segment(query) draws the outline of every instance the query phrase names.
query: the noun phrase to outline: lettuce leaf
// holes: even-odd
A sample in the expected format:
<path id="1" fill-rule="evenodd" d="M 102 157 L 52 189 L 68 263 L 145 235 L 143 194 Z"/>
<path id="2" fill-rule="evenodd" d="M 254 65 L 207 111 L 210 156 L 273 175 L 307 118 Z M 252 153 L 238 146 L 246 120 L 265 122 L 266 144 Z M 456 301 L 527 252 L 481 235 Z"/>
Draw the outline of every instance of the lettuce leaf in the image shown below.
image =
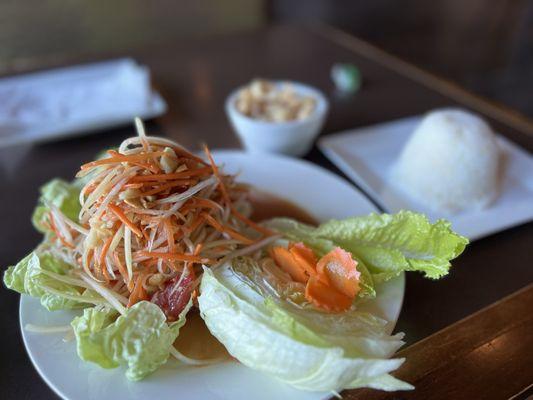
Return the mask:
<path id="1" fill-rule="evenodd" d="M 39 200 L 39 204 L 34 211 L 32 218 L 32 222 L 36 229 L 45 234 L 48 230 L 47 226 L 43 224 L 43 220 L 48 211 L 48 207 L 44 204 L 48 203 L 53 204 L 58 207 L 65 216 L 74 221 L 78 221 L 78 217 L 81 207 L 79 200 L 79 194 L 81 189 L 80 185 L 68 183 L 60 179 L 55 179 L 45 184 L 40 190 L 41 194 Z"/>
<path id="2" fill-rule="evenodd" d="M 93 305 L 85 301 L 90 295 L 92 299 L 102 299 L 98 294 L 92 291 L 83 289 L 83 293 L 79 287 L 58 280 L 46 273 L 48 271 L 60 275 L 64 275 L 67 270 L 71 268 L 70 265 L 46 252 L 33 251 L 16 265 L 8 267 L 4 274 L 4 283 L 8 288 L 16 291 L 22 294 L 27 294 L 40 299 L 42 305 L 49 311 L 64 309 L 75 309 Z"/>
<path id="3" fill-rule="evenodd" d="M 168 360 L 170 347 L 178 335 L 180 329 L 186 322 L 185 316 L 192 305 L 192 300 L 182 312 L 177 321 L 169 325 L 166 321 L 166 316 L 157 305 L 146 301 L 141 301 L 128 309 L 124 315 L 120 316 L 115 320 L 117 314 L 115 310 L 93 308 L 85 309 L 83 315 L 74 319 L 71 324 L 76 335 L 78 356 L 83 360 L 93 362 L 104 368 L 126 367 L 126 377 L 131 380 L 138 381 L 154 371 Z"/>
<path id="4" fill-rule="evenodd" d="M 404 359 L 387 359 L 403 344 L 401 334 L 392 336 L 387 334 L 385 328 L 386 321 L 354 309 L 342 314 L 328 314 L 309 308 L 300 308 L 274 296 L 264 297 L 271 290 L 248 268 L 242 268 L 243 264 L 249 266 L 256 262 L 251 259 L 242 260 L 237 259 L 214 270 L 205 269 L 201 284 L 201 294 L 198 299 L 201 314 L 211 332 L 226 348 L 236 358 L 246 366 L 261 371 L 300 389 L 312 391 L 336 391 L 346 388 L 379 386 L 387 390 L 412 388 L 409 384 L 394 379 L 387 374 L 399 367 Z"/>
<path id="5" fill-rule="evenodd" d="M 333 244 L 351 252 L 356 259 L 363 262 L 376 282 L 388 280 L 405 271 L 422 271 L 427 278 L 437 279 L 447 274 L 450 267 L 450 261 L 462 253 L 468 243 L 467 239 L 453 232 L 450 227 L 450 223 L 442 219 L 432 225 L 424 215 L 408 211 L 402 211 L 396 214 L 372 214 L 362 217 L 355 217 L 343 220 L 332 220 L 323 224 L 316 228 L 285 218 L 270 220 L 267 225 L 271 228 L 280 231 L 292 240 L 300 240 L 317 249 Z"/>

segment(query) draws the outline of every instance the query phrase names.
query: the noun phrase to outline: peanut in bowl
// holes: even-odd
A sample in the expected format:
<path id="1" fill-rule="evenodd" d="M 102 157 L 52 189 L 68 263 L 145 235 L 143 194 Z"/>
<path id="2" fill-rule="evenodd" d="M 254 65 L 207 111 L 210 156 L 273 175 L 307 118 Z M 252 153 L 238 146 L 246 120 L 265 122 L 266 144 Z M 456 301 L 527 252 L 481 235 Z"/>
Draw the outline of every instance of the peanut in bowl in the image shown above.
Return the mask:
<path id="1" fill-rule="evenodd" d="M 315 139 L 318 135 L 324 123 L 329 108 L 327 98 L 318 90 L 302 83 L 283 81 L 269 81 L 257 80 L 248 85 L 237 89 L 229 95 L 226 101 L 226 111 L 232 125 L 244 146 L 250 152 L 263 152 L 280 153 L 296 156 L 304 155 L 309 151 Z"/>

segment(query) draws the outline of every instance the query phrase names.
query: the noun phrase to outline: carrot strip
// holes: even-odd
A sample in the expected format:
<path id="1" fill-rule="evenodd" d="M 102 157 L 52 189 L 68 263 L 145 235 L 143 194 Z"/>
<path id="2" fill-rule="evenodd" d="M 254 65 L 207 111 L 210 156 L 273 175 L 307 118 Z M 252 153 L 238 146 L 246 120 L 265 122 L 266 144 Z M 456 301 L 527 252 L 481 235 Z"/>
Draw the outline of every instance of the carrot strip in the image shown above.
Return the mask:
<path id="1" fill-rule="evenodd" d="M 227 189 L 224 184 L 219 172 L 218 168 L 215 163 L 211 153 L 206 145 L 204 145 L 204 151 L 210 162 L 213 173 L 216 176 L 219 183 L 219 187 L 223 198 L 230 207 L 233 215 L 238 219 L 247 224 L 256 230 L 266 235 L 271 235 L 274 233 L 272 231 L 266 228 L 260 226 L 247 218 L 236 210 L 232 204 Z"/>
<path id="2" fill-rule="evenodd" d="M 204 175 L 212 169 L 209 167 L 205 167 L 192 170 L 187 170 L 182 172 L 165 174 L 142 175 L 133 177 L 130 181 L 131 182 L 161 181 L 172 180 L 184 178 L 189 178 L 195 176 Z"/>
<path id="3" fill-rule="evenodd" d="M 162 151 L 158 151 L 160 152 L 155 152 L 139 154 L 131 155 L 124 155 L 120 154 L 111 157 L 90 162 L 82 165 L 80 168 L 82 170 L 108 164 L 118 163 L 125 162 L 136 162 L 155 157 L 161 156 L 165 153 Z"/>
<path id="4" fill-rule="evenodd" d="M 177 156 L 181 156 L 187 159 L 191 159 L 203 165 L 207 165 L 204 160 L 183 148 L 181 147 L 176 146 L 172 146 L 172 148 L 176 154 Z"/>
<path id="5" fill-rule="evenodd" d="M 124 189 L 138 189 L 144 186 L 143 185 L 142 183 L 128 183 L 123 186 Z"/>
<path id="6" fill-rule="evenodd" d="M 212 200 L 205 198 L 196 197 L 192 198 L 192 203 L 196 206 L 198 206 L 216 210 L 221 210 L 221 206 Z"/>
<path id="7" fill-rule="evenodd" d="M 114 253 L 113 256 L 116 265 L 124 281 L 127 285 L 128 290 L 131 292 L 133 289 L 133 280 L 130 280 L 126 269 L 120 260 L 120 259 L 117 253 Z"/>
<path id="8" fill-rule="evenodd" d="M 155 174 L 159 173 L 160 171 L 160 169 L 152 164 L 139 162 L 129 162 L 133 165 L 138 166 L 142 168 L 144 168 L 150 171 Z"/>
<path id="9" fill-rule="evenodd" d="M 188 211 L 198 208 L 206 208 L 214 210 L 221 211 L 221 207 L 216 203 L 210 199 L 200 198 L 193 198 L 188 201 L 180 208 L 180 212 L 185 215 Z"/>
<path id="10" fill-rule="evenodd" d="M 192 254 L 197 255 L 201 252 L 202 248 L 203 250 L 204 244 L 202 243 L 198 243 L 195 247 L 194 253 Z"/>
<path id="11" fill-rule="evenodd" d="M 153 173 L 156 174 L 160 172 L 161 171 L 159 167 L 152 164 L 151 160 L 147 160 L 147 162 L 142 162 L 130 161 L 131 164 L 134 165 L 147 169 Z M 114 150 L 109 150 L 108 153 L 109 154 L 114 157 L 121 156 L 121 154 Z"/>
<path id="12" fill-rule="evenodd" d="M 207 222 L 217 230 L 223 233 L 226 233 L 233 238 L 242 242 L 246 244 L 251 244 L 255 242 L 250 239 L 228 227 L 223 226 L 218 222 L 210 215 L 206 213 L 202 213 Z"/>
<path id="13" fill-rule="evenodd" d="M 252 221 L 240 213 L 235 209 L 233 205 L 231 205 L 231 211 L 234 216 L 242 222 L 246 223 L 248 225 L 257 231 L 261 232 L 265 235 L 270 236 L 274 234 L 274 232 L 267 228 L 261 226 Z"/>
<path id="14" fill-rule="evenodd" d="M 188 261 L 198 263 L 202 263 L 209 262 L 210 260 L 193 255 L 189 254 L 185 254 L 165 252 L 155 252 L 141 251 L 137 253 L 143 256 L 161 258 L 167 260 Z"/>
<path id="15" fill-rule="evenodd" d="M 158 260 L 156 259 L 149 259 L 141 262 L 144 266 L 149 268 L 152 267 L 157 266 Z"/>
<path id="16" fill-rule="evenodd" d="M 213 173 L 216 177 L 219 183 L 219 187 L 222 194 L 223 198 L 229 206 L 230 204 L 231 206 L 231 201 L 229 195 L 225 186 L 222 180 L 217 166 L 215 163 L 211 153 L 208 148 L 207 145 L 204 144 L 203 148 L 205 153 L 209 160 Z"/>
<path id="17" fill-rule="evenodd" d="M 106 255 L 111 243 L 113 239 L 113 235 L 111 235 L 106 241 L 104 244 L 100 253 L 98 261 L 100 265 L 104 265 Z"/>
<path id="18" fill-rule="evenodd" d="M 184 186 L 190 184 L 191 184 L 196 181 L 188 180 L 180 180 L 178 181 L 172 181 L 155 188 L 142 193 L 141 196 L 148 196 L 156 194 L 161 192 L 167 189 L 178 186 Z"/>
<path id="19" fill-rule="evenodd" d="M 115 205 L 111 204 L 108 207 L 117 217 L 118 218 L 134 232 L 138 237 L 142 237 L 143 236 L 142 232 L 136 225 L 132 223 L 120 208 Z"/>
<path id="20" fill-rule="evenodd" d="M 169 250 L 171 253 L 175 253 L 175 245 L 174 234 L 172 228 L 172 224 L 170 218 L 167 218 L 163 220 L 163 225 L 167 239 L 168 246 Z"/>
<path id="21" fill-rule="evenodd" d="M 201 224 L 201 223 L 205 221 L 204 217 L 202 215 L 198 215 L 192 222 L 189 227 L 183 227 L 182 230 L 186 229 L 189 234 L 189 235 L 193 233 Z"/>
<path id="22" fill-rule="evenodd" d="M 133 291 L 131 292 L 127 306 L 128 308 L 140 301 L 148 298 L 146 292 L 143 287 L 142 282 L 144 278 L 144 274 L 140 273 L 137 278 L 135 284 Z"/>
<path id="23" fill-rule="evenodd" d="M 100 265 L 100 271 L 102 274 L 106 282 L 110 282 L 112 278 L 108 271 L 106 266 L 104 265 Z"/>

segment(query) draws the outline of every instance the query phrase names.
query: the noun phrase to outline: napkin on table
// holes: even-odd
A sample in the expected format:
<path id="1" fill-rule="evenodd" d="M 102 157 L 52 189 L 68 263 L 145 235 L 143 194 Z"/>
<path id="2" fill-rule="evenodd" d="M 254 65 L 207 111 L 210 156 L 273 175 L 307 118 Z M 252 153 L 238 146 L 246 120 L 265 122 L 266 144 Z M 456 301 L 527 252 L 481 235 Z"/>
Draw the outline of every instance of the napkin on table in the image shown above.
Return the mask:
<path id="1" fill-rule="evenodd" d="M 139 65 L 132 59 L 117 60 L 64 68 L 0 79 L 0 139 L 13 135 L 20 135 L 29 130 L 41 130 L 46 131 L 48 126 L 59 131 L 63 127 L 78 127 L 87 123 L 98 124 L 105 120 L 129 119 L 142 114 L 150 105 L 152 98 L 149 72 L 147 68 Z"/>

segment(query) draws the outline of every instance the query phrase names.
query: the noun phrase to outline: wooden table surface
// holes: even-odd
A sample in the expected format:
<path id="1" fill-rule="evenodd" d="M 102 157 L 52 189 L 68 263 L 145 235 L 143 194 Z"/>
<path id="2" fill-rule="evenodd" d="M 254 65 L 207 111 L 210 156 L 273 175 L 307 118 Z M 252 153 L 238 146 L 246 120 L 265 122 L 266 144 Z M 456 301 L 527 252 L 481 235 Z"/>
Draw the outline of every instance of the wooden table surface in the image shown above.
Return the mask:
<path id="1" fill-rule="evenodd" d="M 257 31 L 223 37 L 176 43 L 171 47 L 150 48 L 135 54 L 114 54 L 88 53 L 75 61 L 91 61 L 113 56 L 133 56 L 150 67 L 157 87 L 168 102 L 169 113 L 148 126 L 151 133 L 167 135 L 194 149 L 205 140 L 212 148 L 240 146 L 223 113 L 224 100 L 231 90 L 255 77 L 294 79 L 320 88 L 330 99 L 331 109 L 323 134 L 422 113 L 432 108 L 446 106 L 467 106 L 484 114 L 496 130 L 531 151 L 533 147 L 533 124 L 518 115 L 491 104 L 388 55 L 364 43 L 326 27 L 305 27 L 275 26 Z M 484 399 L 508 398 L 533 383 L 533 370 L 531 350 L 531 286 L 519 294 L 494 326 L 483 325 L 496 316 L 495 311 L 507 303 L 501 302 L 487 311 L 464 321 L 430 338 L 432 334 L 517 291 L 533 281 L 533 224 L 529 223 L 474 242 L 455 263 L 450 275 L 439 281 L 429 281 L 416 274 L 408 274 L 405 300 L 397 329 L 405 332 L 408 345 L 420 342 L 402 351 L 409 359 L 400 372 L 401 376 L 418 384 L 420 389 L 410 394 L 380 394 L 381 398 L 431 398 L 430 393 L 439 394 L 438 398 L 472 398 L 477 388 L 514 379 L 513 375 L 493 373 L 504 369 L 519 374 L 509 391 L 484 391 Z M 4 190 L 0 196 L 0 207 L 3 225 L 0 231 L 0 268 L 4 269 L 26 255 L 41 240 L 30 224 L 30 216 L 38 196 L 38 187 L 53 177 L 71 178 L 81 163 L 90 159 L 101 149 L 118 143 L 133 132 L 128 128 L 59 142 L 30 146 L 20 146 L 0 150 L 0 181 Z M 0 289 L 0 325 L 3 329 L 0 363 L 0 386 L 3 399 L 40 399 L 55 398 L 34 370 L 24 350 L 18 326 L 18 295 Z M 330 67 L 337 62 L 352 62 L 361 69 L 364 82 L 362 89 L 355 95 L 343 96 L 336 93 L 329 78 Z M 314 148 L 305 158 L 343 175 Z M 499 352 L 486 352 L 482 358 L 471 352 L 483 343 L 490 347 L 493 338 L 500 338 L 497 342 Z M 66 58 L 34 66 L 36 69 L 73 62 Z M 476 375 L 476 379 L 465 379 L 463 368 Z M 430 364 L 433 354 L 443 361 L 438 366 Z M 349 397 L 369 396 L 367 392 L 354 392 Z M 478 330 L 467 329 L 473 320 Z M 441 350 L 438 345 L 443 337 L 447 338 Z M 472 341 L 458 341 L 463 336 Z M 430 371 L 440 371 L 438 377 Z"/>

